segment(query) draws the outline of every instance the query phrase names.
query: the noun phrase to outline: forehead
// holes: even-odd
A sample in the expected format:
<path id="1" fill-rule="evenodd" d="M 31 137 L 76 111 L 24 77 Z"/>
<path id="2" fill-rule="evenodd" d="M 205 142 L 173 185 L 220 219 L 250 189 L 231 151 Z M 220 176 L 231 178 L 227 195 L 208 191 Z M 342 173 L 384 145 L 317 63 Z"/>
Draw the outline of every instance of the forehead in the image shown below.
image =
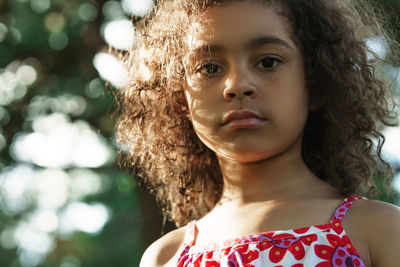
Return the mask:
<path id="1" fill-rule="evenodd" d="M 283 16 L 276 4 L 261 3 L 260 1 L 244 1 L 242 2 L 235 2 L 218 6 L 209 7 L 205 9 L 199 14 L 192 18 L 187 34 L 187 39 L 190 50 L 201 45 L 218 43 L 235 44 L 239 45 L 245 40 L 263 36 L 275 36 L 288 42 L 294 45 L 291 26 L 287 18 Z"/>

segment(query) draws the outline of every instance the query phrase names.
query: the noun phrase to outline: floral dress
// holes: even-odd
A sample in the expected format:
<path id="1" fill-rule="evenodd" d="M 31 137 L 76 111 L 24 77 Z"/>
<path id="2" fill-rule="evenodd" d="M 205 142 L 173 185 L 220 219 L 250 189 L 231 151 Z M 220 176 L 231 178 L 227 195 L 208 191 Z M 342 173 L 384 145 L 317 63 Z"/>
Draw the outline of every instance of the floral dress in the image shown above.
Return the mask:
<path id="1" fill-rule="evenodd" d="M 312 226 L 298 229 L 281 231 L 275 231 L 258 234 L 254 234 L 217 243 L 211 243 L 204 247 L 195 246 L 196 237 L 198 231 L 194 220 L 187 225 L 184 247 L 181 253 L 177 254 L 177 267 L 259 267 L 263 266 L 280 267 L 306 267 L 310 266 L 321 267 L 361 267 L 365 265 L 342 227 L 342 219 L 354 201 L 363 198 L 358 196 L 344 199 L 333 216 L 329 224 Z"/>

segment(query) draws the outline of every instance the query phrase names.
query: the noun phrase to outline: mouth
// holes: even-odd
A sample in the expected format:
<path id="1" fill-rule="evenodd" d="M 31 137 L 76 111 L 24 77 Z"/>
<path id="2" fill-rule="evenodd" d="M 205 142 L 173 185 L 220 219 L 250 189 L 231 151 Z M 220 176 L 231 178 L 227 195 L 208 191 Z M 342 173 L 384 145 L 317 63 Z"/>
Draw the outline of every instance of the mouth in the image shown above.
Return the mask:
<path id="1" fill-rule="evenodd" d="M 256 128 L 261 126 L 266 120 L 261 117 L 260 115 L 255 112 L 248 110 L 235 110 L 229 112 L 223 116 L 222 126 L 227 126 L 234 129 L 241 128 Z"/>

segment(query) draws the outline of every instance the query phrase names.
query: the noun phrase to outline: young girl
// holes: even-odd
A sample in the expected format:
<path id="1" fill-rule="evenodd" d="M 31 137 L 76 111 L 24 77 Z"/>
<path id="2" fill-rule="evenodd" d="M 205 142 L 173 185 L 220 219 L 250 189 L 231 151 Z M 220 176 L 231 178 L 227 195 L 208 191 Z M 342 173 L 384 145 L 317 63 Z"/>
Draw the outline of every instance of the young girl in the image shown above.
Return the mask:
<path id="1" fill-rule="evenodd" d="M 393 102 L 389 95 L 389 86 L 376 77 L 364 39 L 372 34 L 382 34 L 374 16 L 361 1 L 341 0 L 253 0 L 237 1 L 199 0 L 166 0 L 160 2 L 153 13 L 137 26 L 137 46 L 125 56 L 132 80 L 119 97 L 123 113 L 118 125 L 119 141 L 129 148 L 129 163 L 144 180 L 160 202 L 166 215 L 180 227 L 161 238 L 147 249 L 141 261 L 141 267 L 158 266 L 366 266 L 400 267 L 400 212 L 397 206 L 356 196 L 373 192 L 372 177 L 388 177 L 390 167 L 381 159 L 382 135 L 377 124 L 393 125 L 396 119 L 391 112 Z"/>

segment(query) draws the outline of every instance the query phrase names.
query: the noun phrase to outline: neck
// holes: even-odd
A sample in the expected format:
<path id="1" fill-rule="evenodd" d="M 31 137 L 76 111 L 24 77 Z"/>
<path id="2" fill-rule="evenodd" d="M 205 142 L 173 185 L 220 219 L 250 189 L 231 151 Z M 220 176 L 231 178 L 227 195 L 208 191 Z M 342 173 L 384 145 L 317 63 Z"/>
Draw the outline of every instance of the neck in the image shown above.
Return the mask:
<path id="1" fill-rule="evenodd" d="M 326 197 L 336 196 L 335 190 L 329 185 L 319 179 L 311 172 L 302 159 L 300 153 L 288 153 L 264 160 L 251 163 L 242 163 L 234 160 L 223 158 L 218 158 L 223 176 L 224 188 L 220 204 L 227 202 L 234 202 L 238 205 L 244 205 L 257 202 L 277 201 L 281 202 L 287 200 L 302 197 L 317 197 L 318 195 Z"/>

